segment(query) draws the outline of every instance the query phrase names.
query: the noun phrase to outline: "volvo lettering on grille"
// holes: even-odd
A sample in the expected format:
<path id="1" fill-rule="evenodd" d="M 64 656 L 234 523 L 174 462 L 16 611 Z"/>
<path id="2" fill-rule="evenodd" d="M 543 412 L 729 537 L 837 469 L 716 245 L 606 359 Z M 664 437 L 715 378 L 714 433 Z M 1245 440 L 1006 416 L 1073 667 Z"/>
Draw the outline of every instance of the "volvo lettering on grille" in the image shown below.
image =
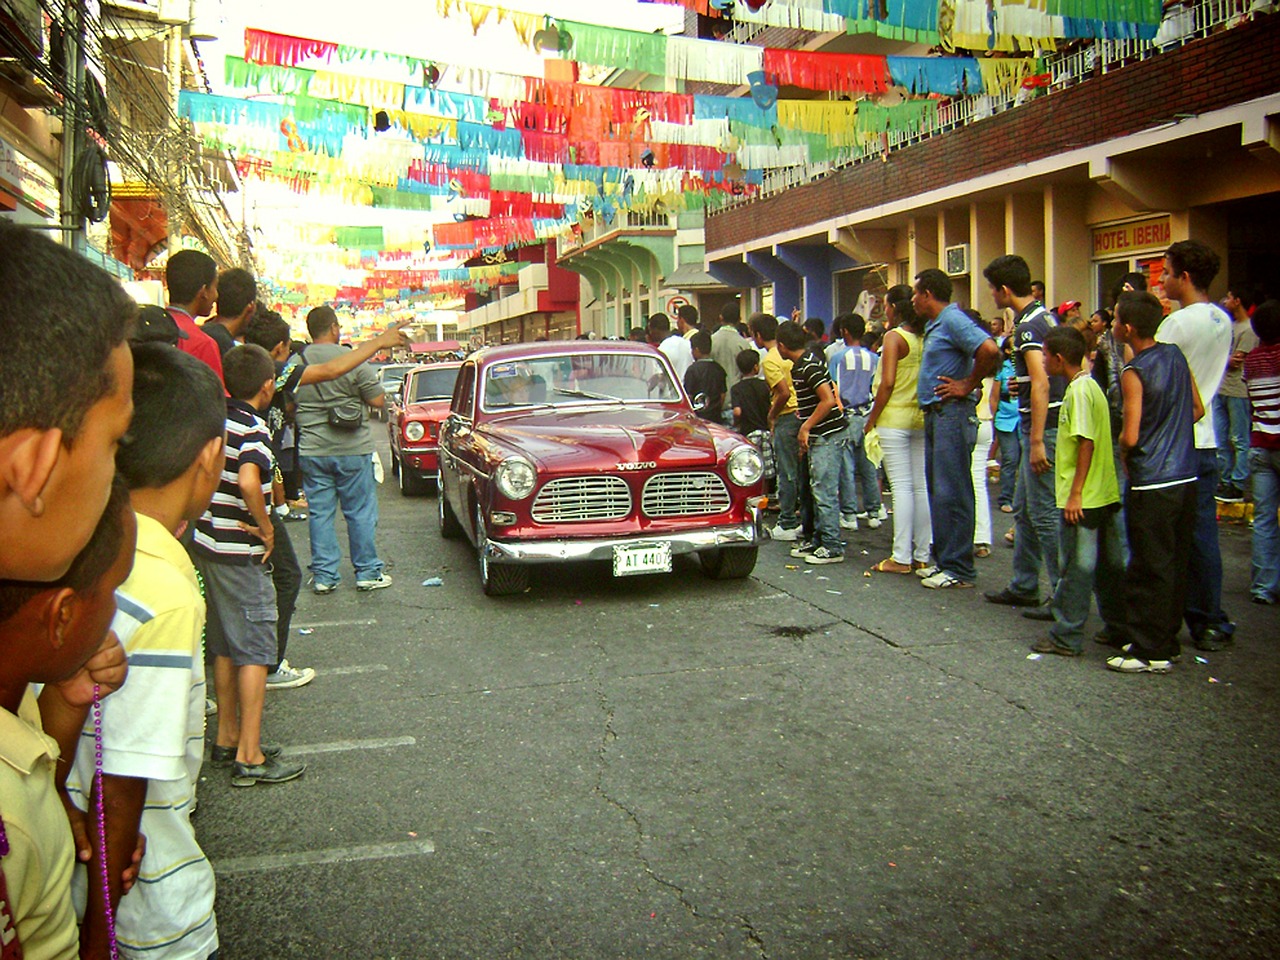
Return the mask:
<path id="1" fill-rule="evenodd" d="M 657 465 L 656 461 L 627 462 L 618 462 L 615 467 L 620 471 L 635 471 L 651 469 L 655 469 Z"/>
<path id="2" fill-rule="evenodd" d="M 642 510 L 648 517 L 666 517 L 711 515 L 723 513 L 730 509 L 731 498 L 723 481 L 717 474 L 708 472 L 659 474 L 651 478 L 645 483 L 642 495 Z"/>

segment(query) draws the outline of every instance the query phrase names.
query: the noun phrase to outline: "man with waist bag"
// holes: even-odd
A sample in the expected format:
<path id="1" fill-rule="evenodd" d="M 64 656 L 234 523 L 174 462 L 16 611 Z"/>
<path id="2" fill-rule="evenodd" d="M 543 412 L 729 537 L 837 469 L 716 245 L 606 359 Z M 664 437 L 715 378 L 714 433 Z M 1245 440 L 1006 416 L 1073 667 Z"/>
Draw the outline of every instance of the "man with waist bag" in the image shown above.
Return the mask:
<path id="1" fill-rule="evenodd" d="M 379 589 L 392 583 L 377 552 L 375 541 L 378 509 L 372 459 L 374 446 L 364 407 L 383 407 L 385 394 L 375 371 L 363 364 L 333 381 L 304 385 L 297 390 L 296 422 L 300 432 L 299 458 L 308 505 L 314 591 L 318 594 L 331 593 L 339 583 L 340 551 L 334 527 L 339 503 L 347 521 L 350 553 L 358 591 Z M 306 324 L 313 342 L 302 355 L 308 364 L 323 363 L 342 355 L 340 322 L 330 306 L 320 306 L 309 312 Z"/>
<path id="2" fill-rule="evenodd" d="M 861 345 L 861 340 L 865 332 L 865 319 L 857 314 L 840 314 L 833 320 L 833 335 L 843 338 L 828 359 L 829 372 L 837 387 L 848 425 L 846 444 L 839 480 L 840 524 L 843 528 L 857 530 L 859 518 L 872 528 L 878 528 L 887 515 L 882 504 L 876 467 L 867 458 L 864 447 L 864 427 L 866 416 L 871 411 L 873 395 L 872 386 L 879 357 Z"/>

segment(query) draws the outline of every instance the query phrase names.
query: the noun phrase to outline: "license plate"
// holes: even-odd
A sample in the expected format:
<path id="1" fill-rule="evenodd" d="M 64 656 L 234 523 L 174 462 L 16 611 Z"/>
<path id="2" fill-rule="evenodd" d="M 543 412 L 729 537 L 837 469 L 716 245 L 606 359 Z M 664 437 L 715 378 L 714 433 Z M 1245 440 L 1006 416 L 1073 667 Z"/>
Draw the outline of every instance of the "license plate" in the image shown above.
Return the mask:
<path id="1" fill-rule="evenodd" d="M 613 554 L 613 573 L 614 577 L 653 573 L 669 573 L 672 569 L 671 543 L 666 542 L 652 544 L 615 546 Z"/>

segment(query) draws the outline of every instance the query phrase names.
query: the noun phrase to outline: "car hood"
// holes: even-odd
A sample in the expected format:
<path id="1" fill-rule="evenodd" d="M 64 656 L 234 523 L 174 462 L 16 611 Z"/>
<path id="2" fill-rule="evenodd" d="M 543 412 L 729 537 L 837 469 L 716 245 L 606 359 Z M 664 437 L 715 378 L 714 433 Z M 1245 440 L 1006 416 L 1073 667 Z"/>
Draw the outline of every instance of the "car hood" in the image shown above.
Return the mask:
<path id="1" fill-rule="evenodd" d="M 603 409 L 536 411 L 487 422 L 481 429 L 492 441 L 531 457 L 541 468 L 556 470 L 610 470 L 622 463 L 652 463 L 661 468 L 707 466 L 716 464 L 719 452 L 742 441 L 721 427 L 716 427 L 690 413 L 676 409 L 633 407 Z"/>
<path id="2" fill-rule="evenodd" d="M 404 415 L 409 418 L 418 418 L 436 420 L 443 420 L 448 414 L 451 402 L 449 397 L 435 400 L 420 401 L 409 404 L 404 411 Z"/>

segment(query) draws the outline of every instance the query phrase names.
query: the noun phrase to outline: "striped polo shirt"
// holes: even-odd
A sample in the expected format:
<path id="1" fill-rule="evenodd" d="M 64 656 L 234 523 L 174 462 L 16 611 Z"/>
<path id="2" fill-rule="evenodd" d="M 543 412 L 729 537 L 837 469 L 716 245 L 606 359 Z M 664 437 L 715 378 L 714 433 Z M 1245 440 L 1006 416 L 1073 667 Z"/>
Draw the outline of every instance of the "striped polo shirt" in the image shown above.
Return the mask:
<path id="1" fill-rule="evenodd" d="M 194 545 L 203 555 L 220 562 L 249 563 L 265 554 L 265 547 L 260 539 L 240 527 L 240 523 L 256 526 L 256 522 L 246 507 L 239 481 L 239 470 L 248 463 L 258 467 L 265 502 L 269 505 L 274 463 L 270 435 L 266 424 L 253 407 L 242 401 L 227 399 L 226 460 L 219 485 L 208 510 L 197 522 L 194 533 Z"/>
<path id="2" fill-rule="evenodd" d="M 815 412 L 819 404 L 818 389 L 824 384 L 831 386 L 834 394 L 834 385 L 830 377 L 825 358 L 820 352 L 809 349 L 792 365 L 791 376 L 797 403 L 797 417 L 803 422 Z M 811 427 L 810 434 L 819 437 L 832 436 L 843 431 L 846 426 L 845 414 L 837 407 L 833 407 L 820 421 Z"/>
<path id="3" fill-rule="evenodd" d="M 201 638 L 206 611 L 193 564 L 177 540 L 158 521 L 139 513 L 134 570 L 117 592 L 118 609 L 112 626 L 128 656 L 129 674 L 125 685 L 102 701 L 103 769 L 106 774 L 148 780 L 140 830 L 148 838 L 137 884 L 116 910 L 116 931 L 122 957 L 164 960 L 209 956 L 218 946 L 214 908 L 215 882 L 212 868 L 197 842 L 190 816 L 203 755 L 205 720 L 205 677 Z M 86 723 L 67 786 L 75 805 L 85 810 L 96 764 L 92 718 Z M 72 892 L 77 911 L 83 916 L 86 894 L 86 869 L 77 865 Z"/>
<path id="4" fill-rule="evenodd" d="M 1280 450 L 1280 343 L 1272 343 L 1257 346 L 1245 358 L 1243 370 L 1252 412 L 1251 446 L 1271 450 Z"/>

